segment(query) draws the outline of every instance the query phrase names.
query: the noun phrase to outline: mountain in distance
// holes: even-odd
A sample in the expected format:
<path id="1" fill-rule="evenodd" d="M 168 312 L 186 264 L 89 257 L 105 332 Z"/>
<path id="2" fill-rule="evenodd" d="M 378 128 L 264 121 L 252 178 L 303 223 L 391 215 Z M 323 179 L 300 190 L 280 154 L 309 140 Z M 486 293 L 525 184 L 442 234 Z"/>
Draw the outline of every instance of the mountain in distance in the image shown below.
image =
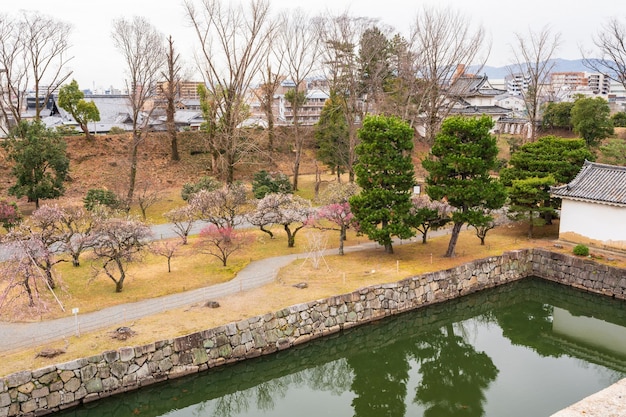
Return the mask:
<path id="1" fill-rule="evenodd" d="M 555 64 L 550 72 L 595 72 L 584 65 L 584 60 L 580 59 L 575 60 L 571 60 L 556 58 L 556 59 L 549 60 Z M 499 67 L 485 66 L 482 69 L 477 66 L 471 66 L 468 71 L 475 74 L 477 70 L 479 75 L 486 74 L 489 79 L 503 79 L 511 73 L 509 67 L 512 67 L 513 72 L 517 72 L 516 65 L 510 65 Z"/>

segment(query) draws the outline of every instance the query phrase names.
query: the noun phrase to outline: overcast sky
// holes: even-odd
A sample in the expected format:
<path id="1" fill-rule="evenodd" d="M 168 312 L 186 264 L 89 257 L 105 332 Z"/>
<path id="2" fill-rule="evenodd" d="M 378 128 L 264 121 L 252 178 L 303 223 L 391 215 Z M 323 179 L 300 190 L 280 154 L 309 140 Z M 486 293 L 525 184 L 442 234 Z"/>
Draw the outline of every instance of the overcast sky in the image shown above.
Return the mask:
<path id="1" fill-rule="evenodd" d="M 426 2 L 405 0 L 270 0 L 272 10 L 276 12 L 289 8 L 299 7 L 313 14 L 329 11 L 338 13 L 348 10 L 352 15 L 372 17 L 396 28 L 398 32 L 406 33 L 419 10 L 425 5 L 448 6 L 462 13 L 474 24 L 482 24 L 492 44 L 488 65 L 502 66 L 512 62 L 511 45 L 515 43 L 514 33 L 528 34 L 529 30 L 538 31 L 548 24 L 554 33 L 560 32 L 562 43 L 554 57 L 569 59 L 580 59 L 580 46 L 588 50 L 594 47 L 590 38 L 599 31 L 609 18 L 615 17 L 626 22 L 625 0 L 564 1 L 552 0 L 526 0 L 513 2 L 498 0 L 442 0 Z M 165 35 L 172 35 L 179 52 L 192 65 L 192 53 L 197 41 L 187 23 L 182 0 L 4 0 L 0 13 L 16 13 L 20 10 L 35 10 L 72 24 L 71 44 L 73 78 L 77 80 L 81 88 L 105 88 L 112 85 L 121 88 L 124 84 L 124 64 L 120 54 L 113 46 L 111 38 L 112 20 L 121 17 L 144 16 Z"/>

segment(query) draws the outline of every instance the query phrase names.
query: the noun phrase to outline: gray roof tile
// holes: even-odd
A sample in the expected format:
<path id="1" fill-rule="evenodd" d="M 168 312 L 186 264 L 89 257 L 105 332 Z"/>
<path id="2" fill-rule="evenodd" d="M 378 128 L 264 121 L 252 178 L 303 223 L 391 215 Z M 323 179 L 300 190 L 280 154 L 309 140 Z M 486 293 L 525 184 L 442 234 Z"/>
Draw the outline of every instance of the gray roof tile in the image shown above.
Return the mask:
<path id="1" fill-rule="evenodd" d="M 581 170 L 575 178 L 569 183 L 565 185 L 551 188 L 551 194 L 555 197 L 589 201 L 615 205 L 626 206 L 626 167 L 602 164 L 585 161 Z"/>

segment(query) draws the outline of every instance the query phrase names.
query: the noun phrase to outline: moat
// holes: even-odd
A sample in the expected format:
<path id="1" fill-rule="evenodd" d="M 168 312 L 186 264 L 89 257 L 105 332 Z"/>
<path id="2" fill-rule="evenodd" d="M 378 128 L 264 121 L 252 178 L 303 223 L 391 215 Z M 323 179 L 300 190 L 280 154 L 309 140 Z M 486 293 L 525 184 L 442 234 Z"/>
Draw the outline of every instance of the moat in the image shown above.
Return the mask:
<path id="1" fill-rule="evenodd" d="M 542 280 L 531 278 L 358 327 L 274 354 L 226 366 L 108 398 L 57 414 L 61 416 L 294 416 L 468 416 L 483 417 L 548 416 L 626 377 L 626 302 L 591 294 Z"/>

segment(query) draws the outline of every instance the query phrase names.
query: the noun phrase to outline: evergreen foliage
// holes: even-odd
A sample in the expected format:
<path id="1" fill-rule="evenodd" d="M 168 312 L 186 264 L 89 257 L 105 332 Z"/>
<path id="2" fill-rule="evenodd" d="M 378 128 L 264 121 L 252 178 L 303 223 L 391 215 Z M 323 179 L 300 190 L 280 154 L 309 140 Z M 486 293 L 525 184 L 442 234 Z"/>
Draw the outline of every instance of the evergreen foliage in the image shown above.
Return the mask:
<path id="1" fill-rule="evenodd" d="M 373 240 L 384 246 L 387 253 L 393 253 L 392 240 L 393 235 L 403 239 L 413 236 L 411 225 L 411 192 L 415 183 L 411 152 L 413 148 L 413 129 L 405 122 L 395 117 L 379 116 L 367 116 L 358 134 L 361 141 L 356 150 L 359 159 L 355 167 L 356 181 L 362 191 L 349 199 L 351 209 L 360 227 L 360 231 Z"/>
<path id="2" fill-rule="evenodd" d="M 15 184 L 9 188 L 8 193 L 18 198 L 26 196 L 29 202 L 35 202 L 36 208 L 39 208 L 39 199 L 53 199 L 61 196 L 65 193 L 64 183 L 67 177 L 69 170 L 70 161 L 66 153 L 66 144 L 57 134 L 54 130 L 49 129 L 40 121 L 29 122 L 21 121 L 11 132 L 8 139 L 2 144 L 8 152 L 8 159 L 15 163 L 11 171 L 16 180 Z"/>
<path id="3" fill-rule="evenodd" d="M 506 200 L 506 190 L 500 181 L 492 178 L 491 172 L 497 165 L 498 150 L 495 137 L 490 134 L 494 122 L 486 116 L 476 119 L 455 116 L 447 119 L 442 124 L 441 131 L 437 134 L 429 157 L 423 160 L 422 165 L 428 172 L 426 193 L 434 200 L 445 200 L 456 209 L 452 214 L 453 229 L 449 245 L 445 257 L 453 257 L 456 244 L 462 225 L 470 221 L 478 223 L 479 217 L 489 210 L 501 208 Z"/>

